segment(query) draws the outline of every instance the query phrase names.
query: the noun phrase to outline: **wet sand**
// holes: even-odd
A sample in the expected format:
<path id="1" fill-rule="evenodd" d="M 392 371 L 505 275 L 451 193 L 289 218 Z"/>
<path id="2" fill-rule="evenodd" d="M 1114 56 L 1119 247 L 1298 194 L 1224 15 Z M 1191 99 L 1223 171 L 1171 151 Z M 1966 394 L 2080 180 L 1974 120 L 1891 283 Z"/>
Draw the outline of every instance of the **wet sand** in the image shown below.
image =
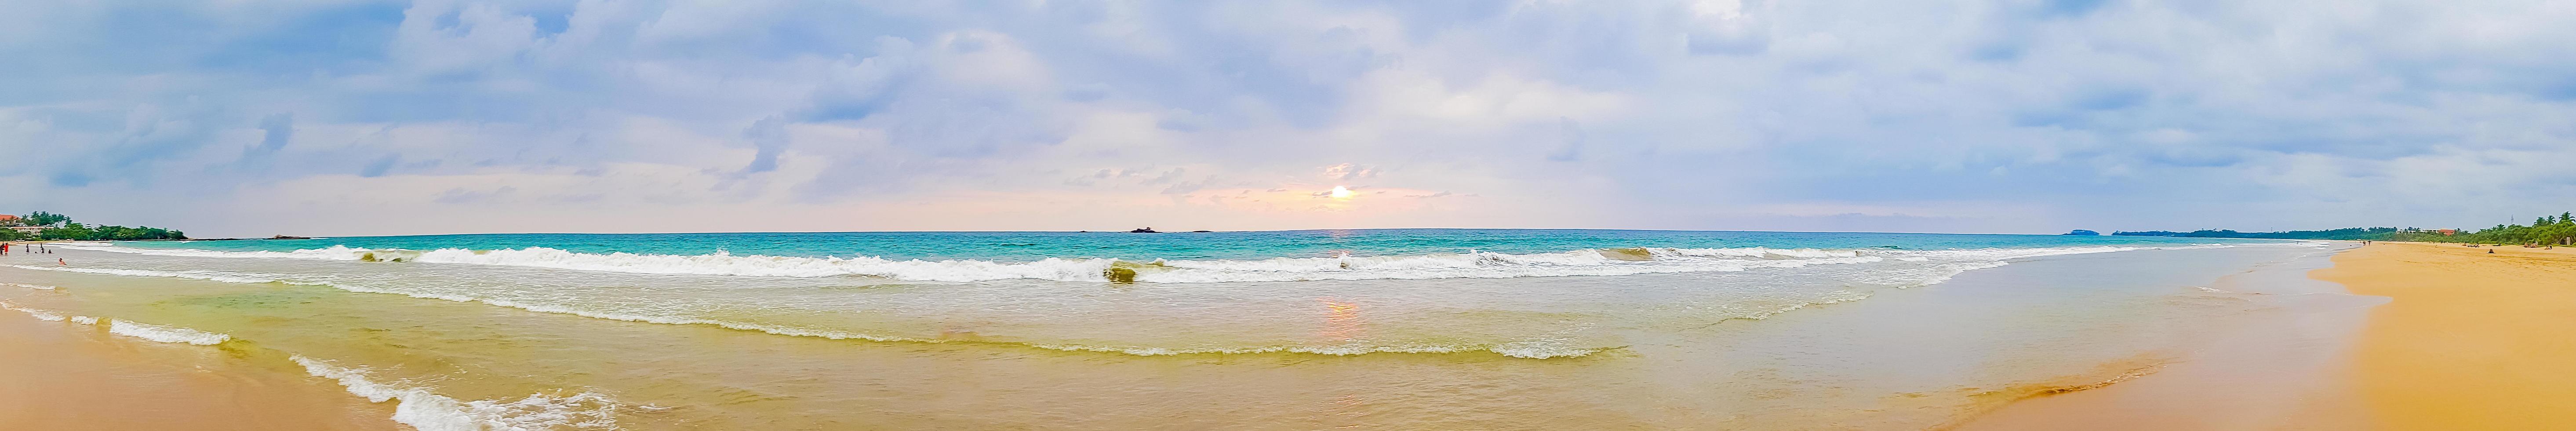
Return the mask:
<path id="1" fill-rule="evenodd" d="M 2336 254 L 2332 266 L 2307 273 L 2313 278 L 2337 283 L 2361 298 L 2389 298 L 2356 311 L 2274 315 L 2239 333 L 2226 336 L 2154 375 L 2098 389 L 2028 399 L 1985 415 L 1961 430 L 2079 429 L 2356 430 L 2563 429 L 2576 419 L 2576 374 L 2569 366 L 2576 358 L 2576 302 L 2576 249 L 2384 242 Z M 2341 326 L 2359 327 L 2358 335 L 2340 344 L 2332 334 Z"/>
<path id="2" fill-rule="evenodd" d="M 2310 279 L 2311 272 L 2340 263 L 2316 256 L 2220 278 L 2208 288 L 2252 294 L 2246 298 L 2268 309 L 2218 319 L 2217 329 L 2186 348 L 2184 353 L 2142 377 L 2082 390 L 2031 397 L 1988 412 L 1954 429 L 1963 430 L 2043 430 L 2066 429 L 2111 430 L 2350 430 L 2372 428 L 2349 381 L 2350 353 L 2372 308 L 2388 301 L 2383 297 L 2350 294 L 2343 287 Z"/>
<path id="3" fill-rule="evenodd" d="M 2576 248 L 2470 247 L 2454 244 L 2379 243 L 2336 257 L 2337 267 L 2316 273 L 2318 278 L 2344 284 L 2357 294 L 2389 296 L 2394 301 L 2374 309 L 2357 351 L 2351 378 L 2374 419 L 2387 429 L 2410 430 L 2451 429 L 2565 429 L 2576 420 Z"/>
<path id="4" fill-rule="evenodd" d="M 111 336 L 94 325 L 43 321 L 15 311 L 0 311 L 0 367 L 0 430 L 406 430 L 388 419 L 394 410 L 391 404 L 372 404 L 327 381 L 255 364 L 246 354 L 215 346 L 162 343 Z"/>

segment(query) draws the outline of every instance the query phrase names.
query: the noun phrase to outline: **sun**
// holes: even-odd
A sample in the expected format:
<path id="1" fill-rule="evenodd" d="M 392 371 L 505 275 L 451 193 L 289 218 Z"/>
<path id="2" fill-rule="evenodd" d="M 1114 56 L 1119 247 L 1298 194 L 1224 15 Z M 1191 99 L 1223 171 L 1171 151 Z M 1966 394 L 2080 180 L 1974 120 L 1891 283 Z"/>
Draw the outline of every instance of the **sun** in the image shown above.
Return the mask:
<path id="1" fill-rule="evenodd" d="M 1343 186 L 1335 186 L 1329 193 L 1329 197 L 1336 199 L 1348 199 L 1354 196 L 1354 192 Z"/>

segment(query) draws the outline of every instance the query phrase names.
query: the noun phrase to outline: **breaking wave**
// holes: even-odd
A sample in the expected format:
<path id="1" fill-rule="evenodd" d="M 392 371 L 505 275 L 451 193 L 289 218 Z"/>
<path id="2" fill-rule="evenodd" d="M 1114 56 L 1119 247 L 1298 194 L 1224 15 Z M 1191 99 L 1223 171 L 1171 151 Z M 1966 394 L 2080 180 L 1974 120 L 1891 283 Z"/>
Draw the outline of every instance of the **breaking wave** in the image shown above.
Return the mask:
<path id="1" fill-rule="evenodd" d="M 1901 260 L 1989 260 L 2158 248 L 2187 248 L 2227 246 L 2143 247 L 2112 246 L 1914 251 L 1898 250 L 1638 247 L 1521 254 L 1474 252 L 1387 256 L 1350 256 L 1237 260 L 1159 260 L 1140 262 L 1100 258 L 1052 258 L 1022 262 L 970 260 L 895 260 L 872 257 L 795 257 L 727 254 L 679 255 L 617 253 L 579 253 L 544 247 L 491 250 L 443 249 L 425 251 L 396 249 L 378 250 L 338 246 L 282 252 L 136 248 L 99 245 L 77 245 L 83 249 L 153 255 L 234 258 L 279 258 L 350 261 L 451 263 L 651 274 L 799 277 L 864 276 L 913 281 L 964 282 L 1021 279 L 1071 281 L 1171 283 L 1396 279 L 1499 278 L 1555 276 L 1608 276 L 1662 273 L 1718 272 Z M 215 277 L 247 277 L 219 272 L 193 272 L 186 275 L 154 275 L 232 281 Z M 123 271 L 66 269 L 81 272 Z"/>
<path id="2" fill-rule="evenodd" d="M 232 339 L 229 335 L 185 328 L 141 323 L 117 319 L 108 319 L 108 333 L 158 342 L 200 345 L 217 345 Z M 25 307 L 8 301 L 0 301 L 0 308 L 26 313 L 39 320 L 60 322 L 67 321 L 83 324 L 97 324 L 99 319 L 86 316 L 68 316 L 58 311 Z"/>
<path id="3" fill-rule="evenodd" d="M 213 345 L 220 344 L 231 339 L 229 335 L 184 328 L 147 324 L 115 319 L 110 319 L 108 331 L 113 334 L 159 342 L 201 345 Z"/>
<path id="4" fill-rule="evenodd" d="M 464 401 L 435 393 L 427 388 L 396 383 L 382 383 L 370 380 L 366 369 L 339 367 L 327 362 L 298 355 L 289 357 L 311 375 L 336 381 L 352 393 L 376 402 L 398 401 L 392 420 L 422 431 L 525 431 L 567 429 L 617 429 L 614 414 L 620 404 L 603 395 L 587 392 L 567 396 L 536 394 L 517 400 L 486 400 Z"/>

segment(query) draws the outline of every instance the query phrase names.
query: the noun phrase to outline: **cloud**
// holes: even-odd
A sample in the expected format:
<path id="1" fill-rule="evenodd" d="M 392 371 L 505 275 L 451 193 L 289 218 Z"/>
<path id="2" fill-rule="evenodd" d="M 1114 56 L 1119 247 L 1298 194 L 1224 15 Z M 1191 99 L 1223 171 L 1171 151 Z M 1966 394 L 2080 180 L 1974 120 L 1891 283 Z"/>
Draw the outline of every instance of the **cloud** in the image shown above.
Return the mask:
<path id="1" fill-rule="evenodd" d="M 293 117 L 291 113 L 278 113 L 262 118 L 257 127 L 261 131 L 262 135 L 259 143 L 245 151 L 245 157 L 264 155 L 274 153 L 281 149 L 291 141 L 294 132 L 293 125 Z"/>
<path id="2" fill-rule="evenodd" d="M 1010 3 L 315 0 L 250 3 L 40 2 L 0 6 L 0 57 L 21 60 L 1 71 L 0 150 L 16 156 L 0 165 L 0 203 L 195 232 L 261 234 L 297 225 L 293 217 L 251 217 L 282 205 L 321 218 L 405 207 L 421 215 L 374 219 L 428 232 L 509 229 L 439 214 L 496 207 L 631 230 L 707 230 L 653 215 L 675 210 L 761 209 L 764 223 L 817 229 L 1028 228 L 1086 216 L 1106 221 L 1185 215 L 1211 220 L 1159 224 L 1240 229 L 1303 227 L 1563 227 L 2057 232 L 2069 229 L 2317 228 L 2367 224 L 2453 225 L 2560 211 L 2576 180 L 2552 167 L 2576 164 L 2576 56 L 2565 55 L 2576 7 L 2503 1 L 2170 3 L 2082 0 L 1901 3 L 1716 0 L 1438 4 L 1346 2 Z M 1404 200 L 1357 199 L 1323 217 L 1287 206 L 1207 203 L 1291 197 L 1361 179 Z M 839 216 L 861 206 L 956 212 L 937 218 Z M 202 209 L 188 214 L 82 198 L 109 194 Z M 1092 206 L 1056 214 L 1016 208 L 1043 203 Z M 329 234 L 383 233 L 395 228 L 349 225 Z"/>

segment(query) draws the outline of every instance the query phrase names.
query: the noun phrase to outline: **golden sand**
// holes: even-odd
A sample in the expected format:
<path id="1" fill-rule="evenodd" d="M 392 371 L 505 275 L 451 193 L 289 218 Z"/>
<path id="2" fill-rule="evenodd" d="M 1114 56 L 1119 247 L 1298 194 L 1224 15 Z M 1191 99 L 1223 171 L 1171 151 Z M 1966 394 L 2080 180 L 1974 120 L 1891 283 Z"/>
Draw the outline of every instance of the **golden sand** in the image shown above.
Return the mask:
<path id="1" fill-rule="evenodd" d="M 2505 247 L 2470 247 L 2452 244 L 2380 243 L 2337 255 L 2335 267 L 2313 273 L 2316 278 L 2342 283 L 2355 294 L 2389 296 L 2394 301 L 2374 308 L 2356 352 L 2351 378 L 2375 420 L 2389 430 L 2488 429 L 2568 429 L 2576 424 L 2576 249 Z"/>
<path id="2" fill-rule="evenodd" d="M 112 336 L 91 325 L 41 321 L 13 311 L 0 311 L 0 360 L 0 430 L 389 430 L 408 429 L 390 421 L 391 404 L 371 404 L 327 381 L 284 370 L 262 367 L 222 347 L 149 342 Z"/>

